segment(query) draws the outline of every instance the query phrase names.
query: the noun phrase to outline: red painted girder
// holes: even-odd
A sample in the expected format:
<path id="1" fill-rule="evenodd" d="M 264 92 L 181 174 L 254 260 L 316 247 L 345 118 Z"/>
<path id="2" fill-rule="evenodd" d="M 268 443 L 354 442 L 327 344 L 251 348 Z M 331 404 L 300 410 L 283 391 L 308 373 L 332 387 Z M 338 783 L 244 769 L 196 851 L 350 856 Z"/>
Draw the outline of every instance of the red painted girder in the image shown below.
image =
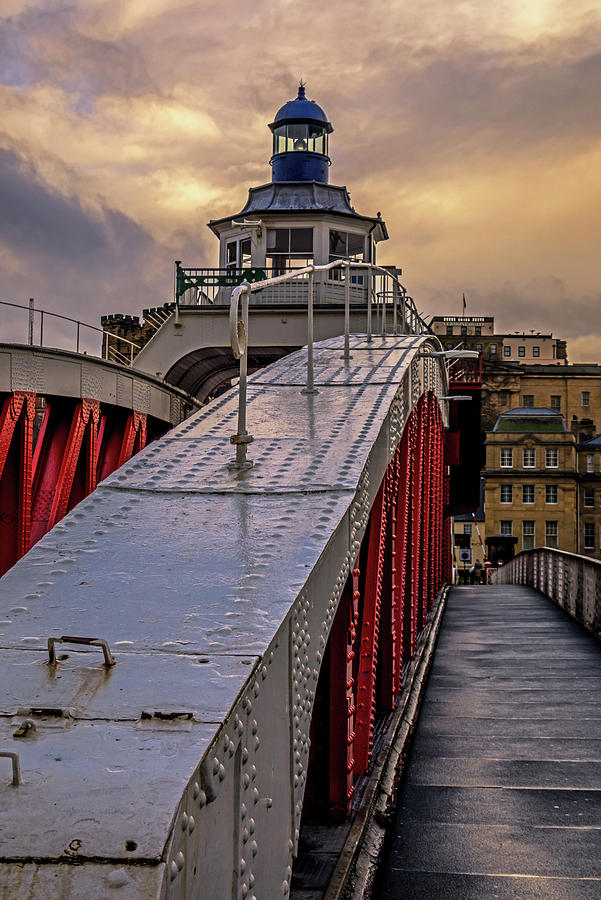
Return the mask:
<path id="1" fill-rule="evenodd" d="M 35 415 L 35 395 L 28 392 L 15 392 L 5 398 L 0 413 L 0 574 L 4 573 L 28 550 L 30 542 L 33 423 Z"/>
<path id="2" fill-rule="evenodd" d="M 363 598 L 363 609 L 360 633 L 359 666 L 357 681 L 357 707 L 355 737 L 355 771 L 360 774 L 367 771 L 371 754 L 375 713 L 375 684 L 379 634 L 379 625 L 384 543 L 386 528 L 386 501 L 385 494 L 387 481 L 385 477 L 373 505 L 370 516 L 367 557 Z"/>

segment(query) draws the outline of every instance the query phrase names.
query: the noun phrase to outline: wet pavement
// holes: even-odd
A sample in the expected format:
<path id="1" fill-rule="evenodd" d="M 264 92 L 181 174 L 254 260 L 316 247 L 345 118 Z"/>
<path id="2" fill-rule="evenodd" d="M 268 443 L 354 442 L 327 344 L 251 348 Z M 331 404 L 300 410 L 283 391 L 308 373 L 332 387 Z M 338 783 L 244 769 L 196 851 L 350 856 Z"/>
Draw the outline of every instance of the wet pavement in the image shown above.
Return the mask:
<path id="1" fill-rule="evenodd" d="M 535 898 L 561 900 L 568 898 L 601 898 L 601 644 L 539 592 L 520 586 L 484 586 L 455 587 L 450 593 L 396 815 L 393 838 L 383 866 L 378 897 L 382 900 L 405 897 L 420 900 Z"/>

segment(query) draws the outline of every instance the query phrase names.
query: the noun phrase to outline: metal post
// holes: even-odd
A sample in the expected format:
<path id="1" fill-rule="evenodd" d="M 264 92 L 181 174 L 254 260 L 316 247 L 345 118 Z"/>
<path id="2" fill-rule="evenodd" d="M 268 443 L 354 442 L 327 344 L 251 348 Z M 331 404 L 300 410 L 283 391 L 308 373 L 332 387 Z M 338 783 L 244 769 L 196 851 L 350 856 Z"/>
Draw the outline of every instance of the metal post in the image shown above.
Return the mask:
<path id="1" fill-rule="evenodd" d="M 313 345 L 314 336 L 313 319 L 314 278 L 314 269 L 312 267 L 308 275 L 308 309 L 307 332 L 307 381 L 306 386 L 301 392 L 305 394 L 313 394 L 318 392 L 314 385 Z"/>
<path id="2" fill-rule="evenodd" d="M 350 296 L 351 292 L 350 288 L 351 280 L 351 272 L 350 265 L 347 263 L 344 268 L 345 278 L 345 308 L 344 331 L 344 349 L 343 360 L 350 360 Z"/>
<path id="3" fill-rule="evenodd" d="M 177 260 L 179 261 L 175 261 L 174 288 L 175 316 L 175 326 L 179 325 L 179 311 L 180 313 L 179 304 L 180 299 L 179 294 L 179 286 L 178 282 L 179 270 L 181 265 L 181 261 Z"/>
<path id="4" fill-rule="evenodd" d="M 43 337 L 44 317 L 44 312 L 42 309 L 40 312 L 40 346 L 43 346 Z"/>
<path id="5" fill-rule="evenodd" d="M 76 352 L 79 353 L 80 339 L 80 324 L 79 320 L 76 324 L 77 328 L 76 329 Z"/>
<path id="6" fill-rule="evenodd" d="M 393 334 L 396 335 L 397 333 L 397 326 L 398 304 L 398 295 L 399 291 L 398 287 L 398 283 L 395 277 L 393 277 Z"/>
<path id="7" fill-rule="evenodd" d="M 34 298 L 29 298 L 29 307 L 28 330 L 28 345 L 33 345 L 34 314 Z"/>
<path id="8" fill-rule="evenodd" d="M 367 342 L 372 342 L 372 270 L 371 266 L 367 270 L 367 293 L 368 297 L 367 314 Z"/>
<path id="9" fill-rule="evenodd" d="M 237 344 L 239 351 L 235 349 L 235 355 L 240 357 L 239 398 L 237 433 L 230 438 L 231 442 L 236 445 L 236 455 L 235 460 L 228 464 L 228 468 L 235 470 L 246 469 L 252 467 L 253 463 L 247 459 L 247 446 L 254 438 L 247 432 L 246 423 L 248 339 L 249 300 L 251 291 L 249 284 L 244 283 L 240 292 L 242 304 L 242 329 L 239 322 L 236 327 L 238 338 Z M 243 334 L 243 340 L 240 339 Z"/>
<path id="10" fill-rule="evenodd" d="M 133 364 L 133 353 L 134 347 L 133 343 L 130 343 L 130 368 Z"/>

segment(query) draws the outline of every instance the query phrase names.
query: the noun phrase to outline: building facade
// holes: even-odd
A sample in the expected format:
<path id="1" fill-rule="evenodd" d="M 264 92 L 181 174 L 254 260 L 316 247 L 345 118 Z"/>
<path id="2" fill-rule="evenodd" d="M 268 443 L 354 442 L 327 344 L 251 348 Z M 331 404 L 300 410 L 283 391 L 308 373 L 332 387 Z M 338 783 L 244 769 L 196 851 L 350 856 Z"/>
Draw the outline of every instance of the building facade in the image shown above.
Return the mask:
<path id="1" fill-rule="evenodd" d="M 480 352 L 484 361 L 492 364 L 502 362 L 512 362 L 524 364 L 565 365 L 567 361 L 566 342 L 549 333 L 533 332 L 496 333 L 494 326 L 494 317 L 484 316 L 434 316 L 431 323 L 431 328 L 439 337 L 446 349 L 452 349 L 460 345 Z"/>
<path id="2" fill-rule="evenodd" d="M 487 537 L 500 534 L 517 538 L 516 552 L 544 546 L 586 555 L 601 559 L 601 437 L 580 441 L 577 434 L 568 428 L 560 411 L 546 407 L 518 407 L 501 413 L 486 441 L 485 504 L 485 528 Z"/>

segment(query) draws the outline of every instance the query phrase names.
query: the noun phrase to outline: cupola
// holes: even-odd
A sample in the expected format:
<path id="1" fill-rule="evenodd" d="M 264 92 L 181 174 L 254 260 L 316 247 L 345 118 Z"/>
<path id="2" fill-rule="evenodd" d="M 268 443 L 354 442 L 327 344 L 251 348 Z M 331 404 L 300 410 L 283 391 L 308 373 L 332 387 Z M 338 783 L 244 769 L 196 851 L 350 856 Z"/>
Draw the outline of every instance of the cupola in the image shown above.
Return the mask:
<path id="1" fill-rule="evenodd" d="M 292 182 L 313 181 L 327 184 L 330 161 L 328 154 L 328 135 L 334 130 L 322 108 L 315 101 L 306 99 L 304 83 L 300 82 L 297 98 L 287 102 L 278 111 L 273 122 L 269 126 L 273 134 L 273 155 L 270 160 L 273 182 Z"/>

